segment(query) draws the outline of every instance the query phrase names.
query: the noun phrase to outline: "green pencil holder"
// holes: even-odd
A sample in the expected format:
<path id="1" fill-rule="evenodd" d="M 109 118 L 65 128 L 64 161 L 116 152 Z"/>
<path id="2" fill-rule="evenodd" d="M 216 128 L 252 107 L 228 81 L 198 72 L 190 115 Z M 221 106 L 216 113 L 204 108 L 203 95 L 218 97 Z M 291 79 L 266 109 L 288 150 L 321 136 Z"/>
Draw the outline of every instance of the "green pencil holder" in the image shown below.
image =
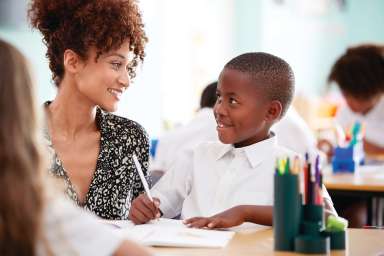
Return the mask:
<path id="1" fill-rule="evenodd" d="M 323 207 L 320 205 L 307 204 L 302 206 L 302 217 L 300 225 L 300 235 L 296 237 L 295 242 L 295 251 L 299 253 L 314 254 L 320 254 L 329 253 L 330 249 L 330 238 L 322 233 L 323 228 Z"/>
<path id="2" fill-rule="evenodd" d="M 302 221 L 300 224 L 300 234 L 311 235 L 318 235 L 321 229 L 321 223 L 319 222 L 306 221 Z"/>
<path id="3" fill-rule="evenodd" d="M 326 236 L 322 236 L 319 232 L 317 236 L 311 235 L 300 235 L 296 237 L 295 242 L 295 251 L 299 253 L 312 254 L 328 254 L 330 251 L 330 238 Z"/>
<path id="4" fill-rule="evenodd" d="M 346 246 L 346 232 L 344 231 L 337 231 L 335 232 L 325 231 L 323 232 L 324 236 L 331 238 L 330 239 L 330 246 L 331 250 L 345 250 Z"/>
<path id="5" fill-rule="evenodd" d="M 280 175 L 276 174 L 274 177 L 274 204 L 273 215 L 274 237 L 274 248 L 278 251 L 294 251 L 294 245 L 295 237 L 298 235 L 299 229 L 301 210 L 301 197 L 299 193 L 298 175 L 286 174 Z"/>
<path id="6" fill-rule="evenodd" d="M 323 210 L 323 206 L 319 205 L 308 204 L 302 206 L 302 215 L 303 213 L 302 219 L 305 221 L 314 222 L 318 223 L 322 228 L 324 223 L 323 218 L 324 214 Z"/>

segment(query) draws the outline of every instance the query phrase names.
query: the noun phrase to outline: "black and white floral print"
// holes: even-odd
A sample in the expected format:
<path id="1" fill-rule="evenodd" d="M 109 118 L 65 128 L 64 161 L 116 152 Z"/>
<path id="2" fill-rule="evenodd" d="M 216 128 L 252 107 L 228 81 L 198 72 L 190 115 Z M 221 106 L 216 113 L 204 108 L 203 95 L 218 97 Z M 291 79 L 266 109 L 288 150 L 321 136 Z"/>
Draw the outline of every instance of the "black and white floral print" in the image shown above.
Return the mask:
<path id="1" fill-rule="evenodd" d="M 54 175 L 63 179 L 66 186 L 67 195 L 78 205 L 94 213 L 100 217 L 106 219 L 128 219 L 129 210 L 132 200 L 145 190 L 141 181 L 133 161 L 132 153 L 136 154 L 149 184 L 150 180 L 148 173 L 149 144 L 147 135 L 144 129 L 137 123 L 131 120 L 108 113 L 98 107 L 96 117 L 96 122 L 99 128 L 101 134 L 100 149 L 95 171 L 90 186 L 83 204 L 80 203 L 76 190 L 69 178 L 60 160 L 54 151 L 47 129 L 46 134 L 47 142 L 52 153 L 52 163 L 50 171 Z"/>

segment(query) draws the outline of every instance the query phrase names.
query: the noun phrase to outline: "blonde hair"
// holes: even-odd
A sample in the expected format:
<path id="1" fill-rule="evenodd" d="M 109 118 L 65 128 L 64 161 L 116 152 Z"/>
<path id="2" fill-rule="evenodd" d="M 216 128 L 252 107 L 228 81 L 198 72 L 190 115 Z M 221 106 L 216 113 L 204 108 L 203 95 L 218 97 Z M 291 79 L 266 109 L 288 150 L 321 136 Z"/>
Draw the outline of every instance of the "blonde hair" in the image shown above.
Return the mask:
<path id="1" fill-rule="evenodd" d="M 35 255 L 37 245 L 42 233 L 41 229 L 44 204 L 44 198 L 43 171 L 45 167 L 38 135 L 37 114 L 32 79 L 25 59 L 19 51 L 8 43 L 0 40 L 0 167 L 0 255 Z"/>

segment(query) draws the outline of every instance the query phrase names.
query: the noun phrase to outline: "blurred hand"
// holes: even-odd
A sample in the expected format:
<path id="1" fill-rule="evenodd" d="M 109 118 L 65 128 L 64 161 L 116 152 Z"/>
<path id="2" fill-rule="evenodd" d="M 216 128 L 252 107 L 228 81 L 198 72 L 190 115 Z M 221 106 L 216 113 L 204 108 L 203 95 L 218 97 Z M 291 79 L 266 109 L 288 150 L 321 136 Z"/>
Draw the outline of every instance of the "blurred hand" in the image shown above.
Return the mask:
<path id="1" fill-rule="evenodd" d="M 317 143 L 317 147 L 318 149 L 326 154 L 328 162 L 331 160 L 334 153 L 334 148 L 331 142 L 325 139 L 319 139 Z"/>
<path id="2" fill-rule="evenodd" d="M 133 200 L 130 210 L 129 215 L 129 219 L 135 224 L 142 224 L 146 223 L 151 220 L 158 218 L 161 216 L 159 208 L 160 204 L 160 200 L 157 198 L 153 198 L 153 203 L 146 194 L 142 194 Z"/>
<path id="3" fill-rule="evenodd" d="M 230 209 L 210 217 L 196 217 L 184 220 L 184 224 L 192 228 L 206 228 L 210 229 L 221 228 L 229 228 L 231 227 L 240 225 L 245 222 L 245 220 L 243 212 L 240 207 L 234 207 Z"/>
<path id="4" fill-rule="evenodd" d="M 142 246 L 131 241 L 125 240 L 117 249 L 113 254 L 113 256 L 152 256 L 155 254 L 148 248 L 142 247 Z"/>

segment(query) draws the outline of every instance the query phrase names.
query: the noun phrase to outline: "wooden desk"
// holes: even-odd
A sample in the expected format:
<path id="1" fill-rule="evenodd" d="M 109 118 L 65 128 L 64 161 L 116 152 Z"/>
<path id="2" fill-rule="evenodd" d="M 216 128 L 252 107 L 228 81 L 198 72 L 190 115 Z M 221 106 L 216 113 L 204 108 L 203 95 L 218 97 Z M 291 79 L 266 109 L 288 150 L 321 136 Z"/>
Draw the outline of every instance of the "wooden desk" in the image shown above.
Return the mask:
<path id="1" fill-rule="evenodd" d="M 367 214 L 368 216 L 368 225 L 383 225 L 383 212 L 384 204 L 383 206 L 384 196 L 384 165 L 379 166 L 364 166 L 357 169 L 355 173 L 339 173 L 333 174 L 330 169 L 326 170 L 324 174 L 324 184 L 331 196 L 351 196 L 361 198 L 367 200 L 369 206 Z"/>
<path id="2" fill-rule="evenodd" d="M 384 196 L 384 166 L 380 166 L 376 167 L 364 167 L 359 169 L 354 173 L 338 173 L 334 174 L 329 171 L 324 174 L 324 183 L 328 191 L 329 190 L 356 191 L 359 192 L 366 192 L 374 194 L 378 194 Z"/>
<path id="3" fill-rule="evenodd" d="M 161 255 L 196 256 L 236 256 L 275 255 L 279 256 L 292 255 L 304 255 L 290 252 L 275 252 L 273 249 L 273 233 L 272 229 L 265 229 L 267 230 L 255 231 L 250 231 L 242 233 L 237 233 L 227 246 L 227 247 L 220 249 L 200 249 L 178 248 L 162 248 L 158 247 L 154 248 L 155 254 L 161 256 Z M 343 251 L 332 251 L 330 255 L 348 255 L 352 256 L 369 255 L 384 255 L 384 230 L 360 229 L 349 229 L 347 233 L 347 250 Z"/>

